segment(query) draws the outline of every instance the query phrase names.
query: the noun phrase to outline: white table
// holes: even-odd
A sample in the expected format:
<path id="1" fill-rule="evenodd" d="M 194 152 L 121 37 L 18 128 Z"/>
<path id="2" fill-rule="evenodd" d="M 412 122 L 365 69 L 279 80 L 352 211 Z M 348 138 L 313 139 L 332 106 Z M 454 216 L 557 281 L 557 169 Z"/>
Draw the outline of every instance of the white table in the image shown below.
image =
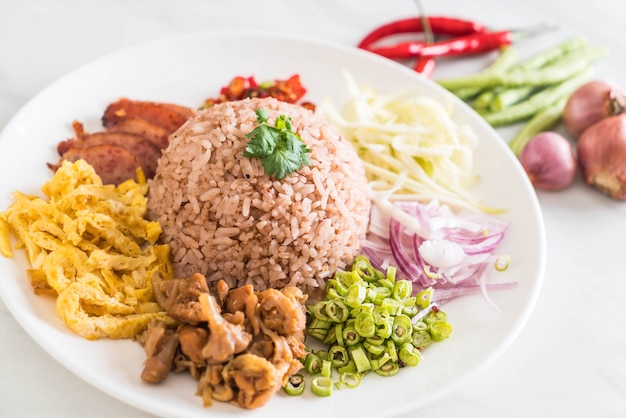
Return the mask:
<path id="1" fill-rule="evenodd" d="M 538 193 L 548 237 L 548 261 L 543 289 L 531 318 L 512 346 L 488 369 L 446 397 L 409 416 L 435 417 L 615 417 L 626 416 L 626 302 L 626 203 L 615 202 L 577 181 L 574 187 L 559 193 Z M 389 20 L 416 14 L 412 0 L 349 0 L 267 1 L 233 0 L 128 1 L 114 0 L 91 2 L 76 0 L 1 0 L 0 5 L 0 128 L 41 89 L 65 73 L 106 53 L 138 43 L 177 34 L 223 28 L 248 28 L 311 36 L 353 46 L 368 30 Z M 21 328 L 4 306 L 0 304 L 0 417 L 145 417 L 149 416 L 94 389 L 52 360 Z M 531 0 L 511 2 L 492 0 L 423 0 L 424 5 L 431 15 L 450 15 L 478 20 L 496 28 L 515 28 L 548 20 L 559 24 L 559 31 L 518 45 L 520 51 L 529 52 L 568 37 L 583 35 L 593 44 L 610 46 L 612 55 L 596 66 L 598 78 L 613 80 L 626 87 L 625 3 L 621 0 L 581 0 L 570 3 L 554 0 Z M 469 73 L 473 60 L 439 65 L 436 75 Z M 2 173 L 0 181 L 8 181 L 9 173 Z M 502 130 L 503 138 L 510 138 L 510 131 Z"/>

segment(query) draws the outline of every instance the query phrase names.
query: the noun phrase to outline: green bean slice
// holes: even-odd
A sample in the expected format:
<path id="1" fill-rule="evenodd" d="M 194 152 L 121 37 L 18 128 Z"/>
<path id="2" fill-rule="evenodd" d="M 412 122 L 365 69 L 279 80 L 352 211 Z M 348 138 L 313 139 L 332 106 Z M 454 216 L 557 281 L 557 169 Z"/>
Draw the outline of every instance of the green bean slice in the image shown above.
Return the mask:
<path id="1" fill-rule="evenodd" d="M 333 382 L 331 378 L 324 376 L 315 376 L 311 381 L 311 387 L 314 394 L 320 397 L 326 397 L 331 395 L 332 393 Z"/>
<path id="2" fill-rule="evenodd" d="M 359 335 L 365 338 L 373 337 L 375 335 L 376 329 L 373 316 L 371 313 L 365 312 L 361 312 L 356 318 L 354 327 Z"/>
<path id="3" fill-rule="evenodd" d="M 284 387 L 284 391 L 291 396 L 298 396 L 302 394 L 304 390 L 305 386 L 305 380 L 302 374 L 297 373 L 297 374 L 292 375 L 288 378 L 287 382 Z"/>

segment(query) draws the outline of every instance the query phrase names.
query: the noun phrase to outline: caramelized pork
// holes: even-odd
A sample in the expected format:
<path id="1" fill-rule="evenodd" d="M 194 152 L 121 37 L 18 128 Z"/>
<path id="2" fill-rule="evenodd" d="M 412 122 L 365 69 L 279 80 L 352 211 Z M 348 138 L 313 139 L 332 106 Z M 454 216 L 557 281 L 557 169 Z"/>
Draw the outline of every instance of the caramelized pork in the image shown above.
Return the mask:
<path id="1" fill-rule="evenodd" d="M 110 104 L 106 109 L 102 117 L 102 123 L 105 128 L 110 129 L 121 122 L 130 119 L 141 119 L 151 124 L 161 127 L 170 133 L 175 131 L 185 122 L 195 114 L 195 111 L 191 108 L 174 104 L 134 100 L 130 100 L 126 98 L 122 98 L 117 101 Z"/>
<path id="2" fill-rule="evenodd" d="M 125 149 L 115 145 L 96 145 L 80 148 L 71 148 L 64 153 L 60 161 L 56 164 L 48 164 L 52 170 L 56 170 L 60 165 L 63 160 L 74 162 L 81 159 L 90 164 L 101 178 L 104 184 L 113 184 L 118 185 L 130 179 L 136 179 L 136 171 L 140 164 L 136 156 Z"/>
<path id="3" fill-rule="evenodd" d="M 115 124 L 110 126 L 108 129 L 109 132 L 123 132 L 137 135 L 146 139 L 159 149 L 163 149 L 166 148 L 169 142 L 169 136 L 172 132 L 165 128 L 140 118 L 141 117 L 134 117 L 132 118 L 126 118 L 119 121 Z"/>
<path id="4" fill-rule="evenodd" d="M 58 163 L 47 163 L 50 169 L 57 170 L 63 160 L 74 161 L 82 158 L 92 165 L 105 184 L 119 184 L 130 179 L 136 179 L 137 167 L 141 168 L 146 178 L 153 178 L 162 151 L 168 144 L 169 136 L 196 113 L 194 109 L 174 104 L 131 100 L 123 98 L 108 106 L 102 117 L 104 131 L 85 134 L 82 123 L 75 121 L 73 125 L 75 137 L 58 143 L 57 149 L 60 159 Z"/>
<path id="5" fill-rule="evenodd" d="M 61 142 L 57 146 L 57 150 L 62 159 L 67 159 L 66 154 L 72 152 L 76 154 L 80 154 L 80 149 L 96 146 L 107 145 L 119 147 L 127 151 L 136 158 L 136 166 L 127 168 L 135 169 L 141 167 L 146 177 L 150 178 L 154 176 L 158 160 L 161 154 L 161 150 L 150 141 L 139 135 L 131 133 L 121 132 L 109 132 L 85 133 L 83 126 L 80 122 L 74 122 L 75 137 Z M 125 166 L 119 162 L 115 162 L 122 167 Z"/>

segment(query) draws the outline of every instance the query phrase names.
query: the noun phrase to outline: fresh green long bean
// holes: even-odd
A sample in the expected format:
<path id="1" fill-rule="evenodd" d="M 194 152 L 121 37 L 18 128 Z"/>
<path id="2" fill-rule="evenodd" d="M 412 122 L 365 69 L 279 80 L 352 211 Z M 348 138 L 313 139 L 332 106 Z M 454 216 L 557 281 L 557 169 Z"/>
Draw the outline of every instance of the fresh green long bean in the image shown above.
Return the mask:
<path id="1" fill-rule="evenodd" d="M 508 70 L 517 62 L 518 58 L 517 51 L 513 48 L 508 46 L 501 49 L 497 58 L 485 69 L 481 72 L 484 73 L 491 74 L 502 73 Z M 463 87 L 454 91 L 455 95 L 463 100 L 467 100 L 481 93 L 481 88 L 473 87 Z"/>
<path id="2" fill-rule="evenodd" d="M 579 53 L 587 48 L 587 42 L 585 38 L 577 37 L 566 41 L 534 55 L 522 62 L 510 66 L 507 70 L 511 72 L 522 72 L 533 71 L 556 63 L 560 60 L 564 59 L 570 54 Z M 517 87 L 497 86 L 483 91 L 475 98 L 473 104 L 474 109 L 478 111 L 499 111 L 526 98 L 536 90 L 537 86 L 521 86 Z"/>
<path id="3" fill-rule="evenodd" d="M 536 87 L 530 86 L 523 86 L 521 87 L 517 87 L 499 90 L 493 94 L 492 100 L 488 103 L 487 107 L 489 111 L 501 111 L 529 97 L 536 89 Z"/>
<path id="4" fill-rule="evenodd" d="M 576 54 L 569 54 L 565 57 L 552 65 L 530 71 L 513 71 L 501 74 L 480 73 L 451 79 L 438 80 L 438 83 L 449 90 L 454 90 L 463 87 L 491 88 L 497 86 L 519 87 L 522 86 L 544 86 L 561 82 L 566 80 L 587 69 L 591 63 L 606 55 L 608 51 L 606 48 L 589 48 Z"/>
<path id="5" fill-rule="evenodd" d="M 581 37 L 576 37 L 540 52 L 532 56 L 511 69 L 518 71 L 525 71 L 532 70 L 546 66 L 563 57 L 573 52 L 586 49 L 588 45 L 586 39 Z"/>
<path id="6" fill-rule="evenodd" d="M 494 127 L 505 125 L 521 121 L 530 117 L 548 107 L 553 105 L 565 97 L 569 96 L 575 89 L 591 78 L 592 70 L 589 68 L 562 82 L 546 88 L 530 97 L 526 100 L 501 111 L 482 115 L 485 120 Z"/>
<path id="7" fill-rule="evenodd" d="M 509 143 L 509 146 L 516 156 L 519 157 L 523 149 L 532 137 L 541 132 L 551 129 L 561 120 L 563 110 L 568 99 L 564 98 L 555 104 L 547 107 L 543 110 L 535 114 L 516 134 Z"/>

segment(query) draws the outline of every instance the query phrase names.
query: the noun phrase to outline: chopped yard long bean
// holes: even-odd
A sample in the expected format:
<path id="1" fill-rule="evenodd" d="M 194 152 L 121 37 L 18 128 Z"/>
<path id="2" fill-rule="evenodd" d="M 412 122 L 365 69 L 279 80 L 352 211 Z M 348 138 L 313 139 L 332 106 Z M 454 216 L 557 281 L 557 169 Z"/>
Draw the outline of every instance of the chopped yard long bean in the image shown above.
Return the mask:
<path id="1" fill-rule="evenodd" d="M 396 375 L 402 367 L 417 366 L 421 359 L 420 351 L 430 345 L 432 341 L 442 341 L 450 336 L 452 328 L 442 310 L 431 311 L 432 289 L 427 289 L 414 296 L 411 283 L 407 280 L 396 280 L 395 268 L 391 267 L 385 272 L 375 269 L 365 256 L 357 256 L 350 271 L 339 271 L 326 283 L 326 298 L 309 307 L 309 319 L 313 327 L 308 327 L 308 335 L 329 344 L 328 350 L 311 350 L 304 362 L 305 370 L 314 377 L 311 383 L 312 391 L 319 396 L 329 396 L 332 391 L 332 370 L 336 369 L 340 376 L 334 387 L 339 388 L 357 386 L 363 376 L 371 372 L 384 376 Z M 419 312 L 422 319 L 416 319 Z"/>

